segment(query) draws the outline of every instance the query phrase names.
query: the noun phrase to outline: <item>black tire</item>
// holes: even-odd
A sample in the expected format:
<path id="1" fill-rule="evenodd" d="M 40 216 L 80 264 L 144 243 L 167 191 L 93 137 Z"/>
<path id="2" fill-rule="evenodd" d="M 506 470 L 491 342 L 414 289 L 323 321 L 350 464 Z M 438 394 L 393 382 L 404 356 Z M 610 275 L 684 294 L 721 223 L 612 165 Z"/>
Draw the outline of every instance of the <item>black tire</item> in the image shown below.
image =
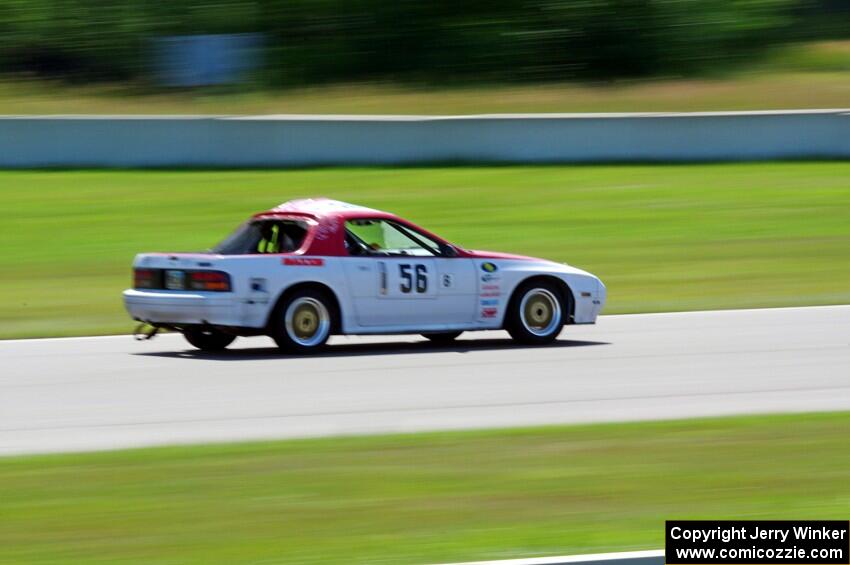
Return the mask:
<path id="1" fill-rule="evenodd" d="M 551 343 L 557 338 L 563 327 L 566 316 L 567 309 L 559 288 L 553 283 L 546 281 L 531 281 L 520 286 L 515 292 L 510 302 L 506 316 L 505 328 L 516 342 L 526 344 L 539 345 Z"/>
<path id="2" fill-rule="evenodd" d="M 459 331 L 454 332 L 447 332 L 433 333 L 421 334 L 426 338 L 432 342 L 436 344 L 448 344 L 452 342 L 464 332 Z"/>
<path id="3" fill-rule="evenodd" d="M 236 336 L 213 329 L 199 329 L 193 328 L 184 330 L 183 334 L 186 340 L 192 345 L 198 349 L 209 352 L 222 351 L 236 339 Z"/>
<path id="4" fill-rule="evenodd" d="M 276 308 L 269 325 L 270 334 L 280 349 L 285 352 L 299 354 L 308 354 L 317 352 L 324 348 L 335 322 L 334 318 L 335 312 L 331 301 L 324 292 L 314 289 L 303 289 L 295 292 Z"/>

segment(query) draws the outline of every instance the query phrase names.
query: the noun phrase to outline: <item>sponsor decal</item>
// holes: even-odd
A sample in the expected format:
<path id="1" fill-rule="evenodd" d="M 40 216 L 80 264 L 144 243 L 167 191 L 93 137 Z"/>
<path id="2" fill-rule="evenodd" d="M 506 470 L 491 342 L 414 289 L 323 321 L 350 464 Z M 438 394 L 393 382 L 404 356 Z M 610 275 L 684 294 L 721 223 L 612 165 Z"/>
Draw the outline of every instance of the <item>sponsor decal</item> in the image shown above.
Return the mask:
<path id="1" fill-rule="evenodd" d="M 495 318 L 497 315 L 498 309 L 494 307 L 486 307 L 481 309 L 481 317 L 486 319 L 491 318 Z"/>
<path id="2" fill-rule="evenodd" d="M 487 282 L 497 281 L 501 278 L 500 277 L 499 275 L 493 274 L 488 273 L 481 276 L 481 281 L 486 283 Z"/>
<path id="3" fill-rule="evenodd" d="M 480 305 L 483 306 L 496 306 L 500 303 L 498 299 L 481 299 L 480 301 Z"/>
<path id="4" fill-rule="evenodd" d="M 324 266 L 324 259 L 320 258 L 292 257 L 287 257 L 282 260 L 283 265 L 290 266 L 299 266 L 316 267 L 320 267 Z"/>
<path id="5" fill-rule="evenodd" d="M 494 284 L 482 284 L 479 295 L 483 298 L 486 297 L 497 297 L 501 295 L 501 289 L 500 284 Z"/>
<path id="6" fill-rule="evenodd" d="M 481 264 L 481 268 L 484 272 L 491 273 L 495 273 L 498 269 L 497 265 L 491 262 L 485 262 Z"/>
<path id="7" fill-rule="evenodd" d="M 443 288 L 451 288 L 453 285 L 453 275 L 451 274 L 443 274 L 441 278 L 441 283 Z"/>
<path id="8" fill-rule="evenodd" d="M 486 284 L 481 286 L 481 291 L 479 294 L 482 296 L 498 296 L 502 293 L 502 289 L 499 285 L 495 284 Z"/>

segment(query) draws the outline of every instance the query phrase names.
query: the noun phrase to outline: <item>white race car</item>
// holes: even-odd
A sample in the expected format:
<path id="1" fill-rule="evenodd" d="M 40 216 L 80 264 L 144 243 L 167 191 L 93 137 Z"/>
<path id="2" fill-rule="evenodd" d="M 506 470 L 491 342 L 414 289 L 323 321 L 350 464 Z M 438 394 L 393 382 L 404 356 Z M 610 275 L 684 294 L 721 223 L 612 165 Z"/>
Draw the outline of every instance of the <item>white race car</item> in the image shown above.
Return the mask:
<path id="1" fill-rule="evenodd" d="M 222 350 L 238 336 L 269 335 L 286 352 L 306 353 L 321 349 L 331 334 L 421 334 L 436 342 L 450 342 L 464 331 L 506 329 L 515 340 L 532 345 L 553 342 L 565 324 L 594 324 L 606 298 L 606 288 L 596 276 L 568 265 L 522 256 L 463 249 L 390 213 L 321 198 L 290 201 L 268 211 L 256 214 L 211 251 L 204 253 L 148 253 L 137 255 L 134 262 L 134 288 L 124 291 L 125 307 L 134 319 L 152 326 L 182 332 L 191 345 L 206 351 Z"/>

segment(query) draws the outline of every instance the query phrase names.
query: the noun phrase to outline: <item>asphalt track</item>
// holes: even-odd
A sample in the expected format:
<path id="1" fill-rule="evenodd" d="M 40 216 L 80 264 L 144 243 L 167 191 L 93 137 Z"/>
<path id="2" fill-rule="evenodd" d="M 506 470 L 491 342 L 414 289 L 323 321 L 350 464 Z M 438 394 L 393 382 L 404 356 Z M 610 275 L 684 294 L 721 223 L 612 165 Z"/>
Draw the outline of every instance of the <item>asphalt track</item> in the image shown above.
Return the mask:
<path id="1" fill-rule="evenodd" d="M 327 354 L 304 358 L 281 356 L 266 338 L 241 339 L 227 353 L 205 354 L 191 350 L 180 336 L 166 335 L 144 343 L 124 337 L 0 341 L 0 454 L 96 450 L 151 445 L 330 435 L 692 417 L 745 413 L 850 410 L 850 306 L 616 316 L 603 316 L 597 326 L 567 327 L 556 344 L 545 348 L 517 347 L 501 332 L 467 334 L 451 347 L 435 347 L 416 336 L 335 339 Z"/>

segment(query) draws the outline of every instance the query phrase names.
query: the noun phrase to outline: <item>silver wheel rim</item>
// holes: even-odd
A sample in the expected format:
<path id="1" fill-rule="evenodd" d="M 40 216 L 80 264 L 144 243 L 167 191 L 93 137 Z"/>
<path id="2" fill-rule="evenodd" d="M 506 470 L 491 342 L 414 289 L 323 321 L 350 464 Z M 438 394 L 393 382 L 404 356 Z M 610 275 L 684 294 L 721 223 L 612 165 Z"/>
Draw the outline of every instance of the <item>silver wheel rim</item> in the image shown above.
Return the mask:
<path id="1" fill-rule="evenodd" d="M 533 335 L 541 337 L 547 336 L 560 327 L 561 315 L 561 307 L 560 302 L 554 294 L 543 288 L 535 288 L 530 290 L 524 295 L 520 305 L 520 320 L 526 330 Z"/>
<path id="2" fill-rule="evenodd" d="M 285 314 L 285 326 L 288 337 L 297 344 L 306 347 L 311 347 L 321 344 L 328 335 L 330 328 L 330 318 L 327 308 L 320 300 L 310 297 L 301 297 L 294 300 L 287 308 Z"/>

